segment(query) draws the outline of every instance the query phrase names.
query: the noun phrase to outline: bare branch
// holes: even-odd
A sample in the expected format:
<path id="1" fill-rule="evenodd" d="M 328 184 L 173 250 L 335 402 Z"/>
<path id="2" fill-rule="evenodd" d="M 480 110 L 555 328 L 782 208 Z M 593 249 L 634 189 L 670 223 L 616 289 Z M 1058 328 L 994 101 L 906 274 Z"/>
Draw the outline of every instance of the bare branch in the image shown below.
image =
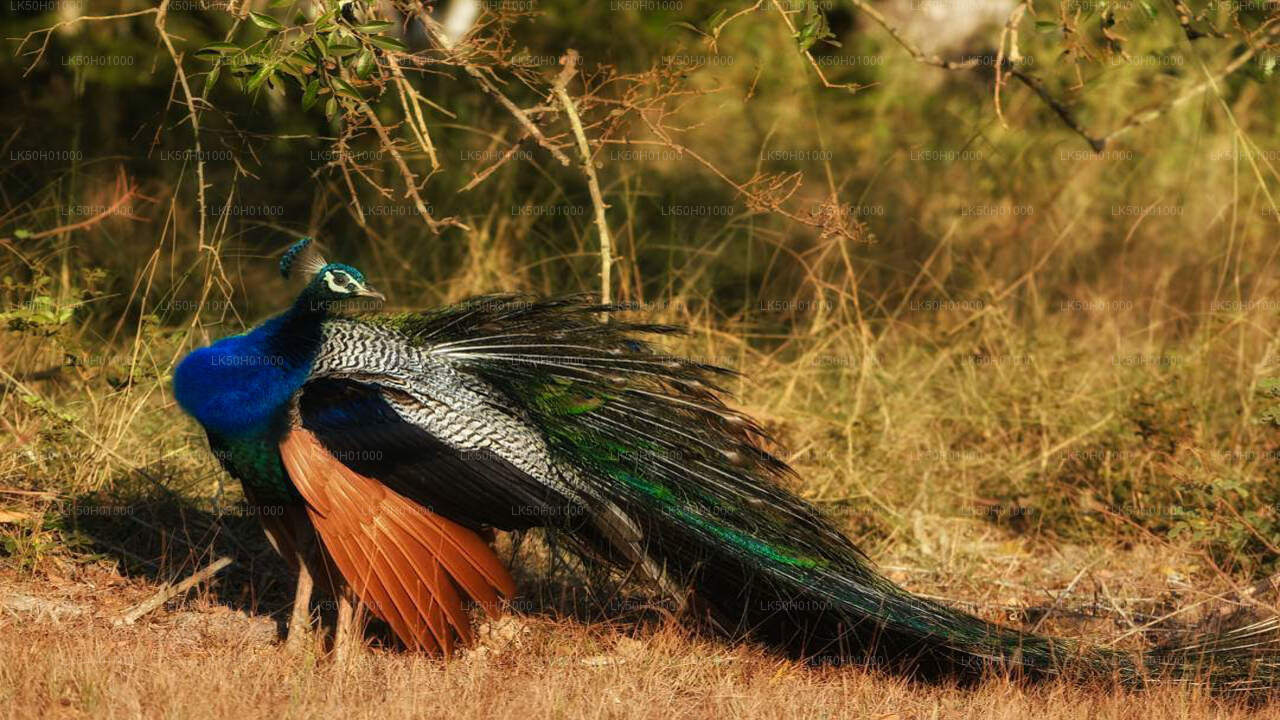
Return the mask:
<path id="1" fill-rule="evenodd" d="M 189 590 L 198 584 L 210 578 L 232 563 L 232 559 L 224 555 L 176 585 L 166 585 L 151 597 L 132 608 L 115 620 L 115 625 L 131 625 L 142 617 L 158 608 L 169 600 Z"/>
<path id="2" fill-rule="evenodd" d="M 569 49 L 562 59 L 563 69 L 553 86 L 553 91 L 564 106 L 574 133 L 582 159 L 582 169 L 587 178 L 589 191 L 595 210 L 595 219 L 600 238 L 601 272 L 601 298 L 603 303 L 607 304 L 611 302 L 611 284 L 612 242 L 606 220 L 605 205 L 595 169 L 590 148 L 580 119 L 573 102 L 566 89 L 568 83 L 576 72 L 579 56 L 575 50 Z"/>
<path id="3" fill-rule="evenodd" d="M 198 243 L 200 248 L 205 248 L 207 214 L 204 157 L 201 144 L 199 118 L 194 97 L 182 66 L 182 56 L 177 53 L 166 30 L 167 12 L 170 0 L 163 0 L 156 14 L 155 27 L 174 63 L 176 76 L 183 90 L 193 133 L 193 139 L 196 156 L 197 182 L 197 197 L 200 215 L 198 223 Z"/>

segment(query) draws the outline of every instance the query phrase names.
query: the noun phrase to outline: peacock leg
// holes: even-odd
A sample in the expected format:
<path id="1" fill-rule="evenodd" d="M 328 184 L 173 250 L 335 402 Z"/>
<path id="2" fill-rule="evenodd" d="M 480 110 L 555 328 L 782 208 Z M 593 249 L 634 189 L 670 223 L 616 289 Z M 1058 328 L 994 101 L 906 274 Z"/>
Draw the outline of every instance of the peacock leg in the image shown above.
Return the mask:
<path id="1" fill-rule="evenodd" d="M 297 556 L 298 576 L 294 602 L 288 627 L 286 647 L 291 650 L 299 649 L 310 635 L 311 614 L 310 609 L 310 601 L 314 583 L 314 579 L 310 571 L 310 564 L 305 553 L 299 552 Z"/>
<path id="2" fill-rule="evenodd" d="M 344 588 L 337 593 L 337 613 L 333 646 L 335 662 L 343 665 L 359 645 L 363 634 L 363 615 L 352 601 L 350 589 Z"/>

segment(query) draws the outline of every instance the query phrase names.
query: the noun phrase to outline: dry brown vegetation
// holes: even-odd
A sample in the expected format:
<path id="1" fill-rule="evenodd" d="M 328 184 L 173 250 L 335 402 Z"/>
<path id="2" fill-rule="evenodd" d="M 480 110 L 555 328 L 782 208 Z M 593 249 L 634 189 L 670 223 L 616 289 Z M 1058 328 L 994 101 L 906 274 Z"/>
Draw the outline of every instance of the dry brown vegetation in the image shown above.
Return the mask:
<path id="1" fill-rule="evenodd" d="M 2 717 L 93 718 L 164 717 L 202 718 L 417 717 L 492 718 L 557 717 L 644 718 L 697 717 L 774 718 L 946 718 L 1147 719 L 1269 717 L 1270 710 L 1209 697 L 1197 690 L 1159 688 L 1140 693 L 1059 683 L 1030 687 L 996 677 L 975 687 L 923 686 L 865 669 L 816 669 L 744 647 L 693 639 L 672 625 L 631 627 L 526 617 L 483 629 L 481 647 L 449 663 L 386 649 L 368 650 L 338 666 L 314 648 L 291 654 L 274 641 L 274 624 L 201 599 L 131 627 L 115 627 L 105 618 L 150 591 L 109 573 L 88 573 L 77 582 L 52 589 L 47 581 L 36 586 L 3 576 L 8 593 L 40 592 L 47 603 L 24 611 L 20 623 L 7 623 L 0 637 Z"/>

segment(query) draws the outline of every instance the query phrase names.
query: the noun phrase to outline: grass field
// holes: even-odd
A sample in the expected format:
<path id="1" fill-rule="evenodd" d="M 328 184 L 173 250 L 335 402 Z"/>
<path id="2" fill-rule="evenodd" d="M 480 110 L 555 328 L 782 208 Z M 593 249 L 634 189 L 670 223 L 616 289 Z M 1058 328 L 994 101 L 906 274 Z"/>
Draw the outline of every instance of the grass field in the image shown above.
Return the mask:
<path id="1" fill-rule="evenodd" d="M 522 594 L 511 619 L 486 630 L 480 647 L 449 663 L 401 652 L 374 631 L 367 648 L 340 666 L 319 643 L 291 652 L 277 638 L 291 601 L 290 580 L 193 422 L 173 403 L 169 376 L 185 351 L 263 320 L 297 292 L 274 273 L 279 252 L 298 234 L 316 234 L 332 258 L 357 264 L 395 309 L 428 308 L 488 291 L 600 292 L 602 252 L 588 174 L 552 154 L 578 155 L 571 121 L 554 103 L 559 57 L 573 46 L 583 69 L 566 86 L 585 129 L 611 232 L 609 291 L 641 317 L 689 326 L 670 351 L 741 370 L 729 384 L 737 405 L 759 419 L 798 473 L 793 490 L 828 513 L 895 582 L 997 621 L 1119 647 L 1144 648 L 1187 632 L 1274 614 L 1278 598 L 1265 581 L 1280 569 L 1280 297 L 1277 266 L 1280 93 L 1275 93 L 1275 3 L 1189 3 L 1197 26 L 1223 30 L 1191 41 L 1173 6 L 1116 3 L 1111 26 L 1086 2 L 1034 9 L 1019 26 L 1020 63 L 1082 131 L 1020 80 L 1007 83 L 995 115 L 992 68 L 998 25 L 952 53 L 980 58 L 976 72 L 945 70 L 913 57 L 859 3 L 817 4 L 839 45 L 799 46 L 809 3 L 683 3 L 671 12 L 549 2 L 489 9 L 467 55 L 411 47 L 424 62 L 401 83 L 383 53 L 364 82 L 348 73 L 370 110 L 347 97 L 329 119 L 283 72 L 251 90 L 258 64 L 237 68 L 229 51 L 211 83 L 208 43 L 288 38 L 224 7 L 109 7 L 130 17 L 84 21 L 87 5 L 61 2 L 4 20 L 7 38 L 68 22 L 2 60 L 6 111 L 0 119 L 0 616 L 0 715 L 8 717 L 419 717 L 1178 718 L 1275 716 L 1276 711 L 1173 686 L 1140 691 L 992 678 L 973 687 L 927 686 L 865 668 L 814 668 L 683 629 L 644 589 L 567 563 L 539 537 L 498 539 L 515 560 Z M 226 555 L 231 567 L 126 626 L 114 622 L 161 588 Z M 537 141 L 498 97 L 531 112 L 548 141 Z M 181 66 L 201 128 L 192 132 Z M 244 57 L 269 64 L 268 46 L 255 46 Z M 1101 153 L 1081 137 L 1112 135 Z M 433 230 L 424 216 L 466 224 Z"/>
<path id="2" fill-rule="evenodd" d="M 79 616 L 27 621 L 7 626 L 0 643 L 4 717 L 69 717 L 299 718 L 337 715 L 355 718 L 418 717 L 617 717 L 872 718 L 877 719 L 938 718 L 1232 718 L 1274 716 L 1267 710 L 1207 697 L 1202 692 L 1164 688 L 1137 693 L 1062 684 L 1028 687 L 995 678 L 976 687 L 919 686 L 865 669 L 816 669 L 744 648 L 693 640 L 674 627 L 637 628 L 529 618 L 490 634 L 479 648 L 449 663 L 387 650 L 369 650 L 340 667 L 309 651 L 291 654 L 273 642 L 274 624 L 229 610 L 220 603 L 194 601 L 182 609 L 159 614 L 137 627 L 114 627 L 105 618 Z M 59 587 L 55 601 L 62 607 L 90 606 L 95 614 L 122 609 L 126 601 L 146 596 L 146 589 L 104 573 L 92 589 L 72 583 Z M 6 577 L 7 590 L 28 589 Z M 47 582 L 38 591 L 49 596 Z"/>

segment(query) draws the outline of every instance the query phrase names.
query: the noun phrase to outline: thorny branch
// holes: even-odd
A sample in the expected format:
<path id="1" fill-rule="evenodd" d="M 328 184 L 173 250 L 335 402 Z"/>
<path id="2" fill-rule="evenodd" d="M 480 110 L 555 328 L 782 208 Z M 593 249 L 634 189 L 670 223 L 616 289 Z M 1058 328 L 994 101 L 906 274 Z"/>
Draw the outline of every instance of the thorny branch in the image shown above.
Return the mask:
<path id="1" fill-rule="evenodd" d="M 537 143 L 544 148 L 562 165 L 567 167 L 571 164 L 568 156 L 549 140 L 523 110 L 498 89 L 484 73 L 480 67 L 456 53 L 451 53 L 454 59 L 484 92 L 495 98 L 517 121 L 528 135 L 534 138 Z M 445 35 L 443 29 L 423 8 L 419 7 L 418 18 L 440 47 L 448 49 L 452 44 Z"/>
<path id="2" fill-rule="evenodd" d="M 43 39 L 39 48 L 31 52 L 35 55 L 23 74 L 25 78 L 42 60 L 54 32 L 80 22 L 89 22 L 124 19 L 152 14 L 159 14 L 164 12 L 168 3 L 164 2 L 159 8 L 150 8 L 126 13 L 98 16 L 76 16 L 69 19 L 60 21 L 54 25 L 27 33 L 20 42 L 16 52 L 20 54 L 27 43 L 39 35 L 43 35 Z"/>
<path id="3" fill-rule="evenodd" d="M 949 70 L 977 69 L 981 67 L 980 57 L 959 61 L 943 59 L 936 54 L 927 54 L 898 31 L 880 12 L 863 0 L 851 0 L 852 4 L 869 17 L 886 32 L 918 62 Z M 1040 80 L 1016 68 L 1009 68 L 1010 73 L 1036 92 L 1038 96 L 1055 111 L 1068 127 L 1086 140 L 1095 151 L 1101 151 L 1105 145 L 1105 141 L 1089 133 L 1077 119 L 1069 108 L 1051 96 Z M 1000 77 L 998 73 L 996 86 L 997 110 L 1000 84 Z"/>
<path id="4" fill-rule="evenodd" d="M 189 119 L 192 127 L 194 148 L 196 155 L 197 185 L 197 198 L 199 207 L 198 234 L 199 247 L 204 248 L 206 244 L 206 223 L 207 219 L 205 169 L 200 133 L 199 116 L 196 103 L 186 75 L 182 67 L 182 55 L 177 53 L 166 30 L 166 25 L 169 0 L 163 0 L 156 14 L 155 27 L 175 65 L 175 73 L 185 96 Z"/>
<path id="5" fill-rule="evenodd" d="M 1018 47 L 1018 35 L 1017 26 L 1028 8 L 1028 0 L 1023 0 L 1014 9 L 1009 16 L 1000 37 L 995 65 L 994 102 L 995 112 L 1002 125 L 1006 126 L 1001 106 L 1001 91 L 1004 83 L 1003 68 L 1006 57 L 1005 47 L 1007 42 L 1009 48 L 1008 59 L 1011 64 L 1016 64 L 1022 59 Z"/>
<path id="6" fill-rule="evenodd" d="M 362 99 L 358 103 L 361 112 L 377 134 L 382 144 L 387 150 L 402 175 L 406 188 L 406 196 L 412 200 L 416 209 L 431 230 L 437 234 L 446 227 L 453 226 L 468 230 L 471 228 L 459 220 L 451 217 L 438 220 L 432 216 L 419 191 L 417 177 L 409 167 L 398 147 L 367 101 Z"/>
<path id="7" fill-rule="evenodd" d="M 580 118 L 566 87 L 576 72 L 579 56 L 575 50 L 569 49 L 562 59 L 563 69 L 553 86 L 553 92 L 563 105 L 570 121 L 582 159 L 582 169 L 587 179 L 589 191 L 595 211 L 595 219 L 600 238 L 601 270 L 601 299 L 604 304 L 611 303 L 611 284 L 612 242 L 607 223 L 605 211 L 606 207 L 595 170 L 595 166 Z"/>

